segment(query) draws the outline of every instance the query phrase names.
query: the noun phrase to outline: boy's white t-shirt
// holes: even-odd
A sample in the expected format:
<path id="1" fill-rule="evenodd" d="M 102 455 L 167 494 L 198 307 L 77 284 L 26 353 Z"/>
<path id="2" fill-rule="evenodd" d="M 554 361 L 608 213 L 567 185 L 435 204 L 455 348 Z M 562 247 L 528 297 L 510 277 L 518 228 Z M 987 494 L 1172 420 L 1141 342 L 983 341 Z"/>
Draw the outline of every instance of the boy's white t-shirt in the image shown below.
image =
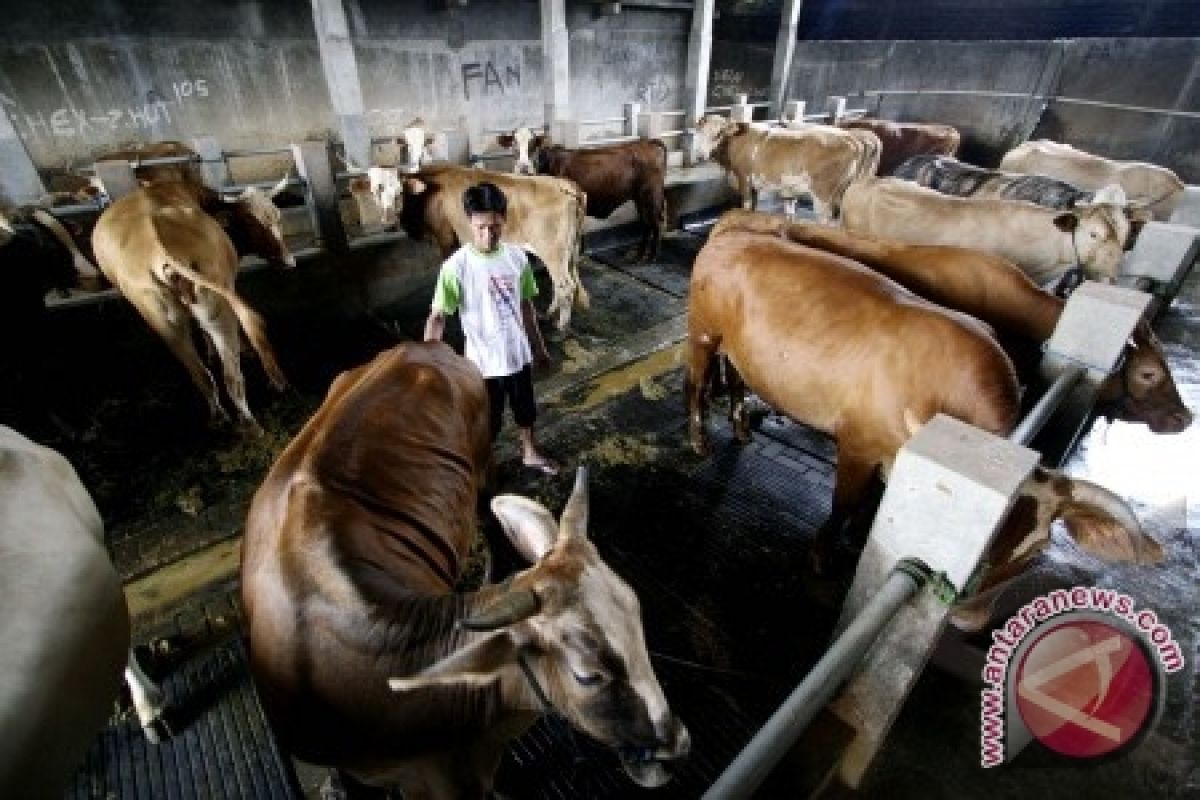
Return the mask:
<path id="1" fill-rule="evenodd" d="M 484 254 L 471 245 L 463 246 L 445 261 L 441 268 L 432 303 L 432 310 L 445 314 L 460 313 L 465 340 L 465 356 L 477 365 L 485 378 L 509 376 L 518 372 L 532 361 L 532 351 L 524 328 L 521 310 L 521 301 L 537 295 L 537 288 L 525 250 L 503 242 L 494 251 Z"/>

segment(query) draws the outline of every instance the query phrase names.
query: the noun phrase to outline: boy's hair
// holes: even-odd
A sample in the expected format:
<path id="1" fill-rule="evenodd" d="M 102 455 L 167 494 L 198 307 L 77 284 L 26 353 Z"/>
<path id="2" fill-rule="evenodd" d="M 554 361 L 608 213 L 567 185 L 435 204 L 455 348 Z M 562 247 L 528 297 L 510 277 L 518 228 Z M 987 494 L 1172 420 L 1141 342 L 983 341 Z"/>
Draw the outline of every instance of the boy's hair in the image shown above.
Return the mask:
<path id="1" fill-rule="evenodd" d="M 477 213 L 496 213 L 502 216 L 506 216 L 507 200 L 503 192 L 494 184 L 490 182 L 481 182 L 463 191 L 463 203 L 465 211 L 469 215 Z"/>

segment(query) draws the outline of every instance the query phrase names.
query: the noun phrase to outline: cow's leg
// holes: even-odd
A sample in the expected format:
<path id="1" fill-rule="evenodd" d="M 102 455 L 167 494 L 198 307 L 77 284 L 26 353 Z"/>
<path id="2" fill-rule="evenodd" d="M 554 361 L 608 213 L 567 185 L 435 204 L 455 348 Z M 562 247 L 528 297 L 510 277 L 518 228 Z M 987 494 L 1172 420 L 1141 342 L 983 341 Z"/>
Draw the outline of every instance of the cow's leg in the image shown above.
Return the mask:
<path id="1" fill-rule="evenodd" d="M 245 383 L 240 364 L 239 325 L 232 308 L 223 300 L 209 294 L 208 298 L 192 308 L 198 322 L 211 339 L 221 362 L 225 385 L 229 396 L 240 416 L 244 427 L 254 433 L 263 433 L 261 428 L 251 412 L 246 398 Z"/>
<path id="2" fill-rule="evenodd" d="M 832 558 L 837 540 L 849 521 L 857 514 L 871 512 L 858 508 L 875 471 L 875 465 L 858 458 L 839 442 L 831 515 L 816 533 L 810 558 L 814 572 L 821 574 L 828 572 L 833 565 Z"/>
<path id="3" fill-rule="evenodd" d="M 735 367 L 727 356 L 721 356 L 722 363 L 729 400 L 729 417 L 734 435 L 738 442 L 743 444 L 750 443 L 751 435 L 745 401 L 745 383 Z"/>
<path id="4" fill-rule="evenodd" d="M 211 423 L 227 421 L 228 416 L 220 404 L 215 380 L 202 361 L 195 347 L 191 332 L 191 317 L 183 305 L 174 299 L 156 295 L 153 300 L 134 303 L 146 322 L 164 341 L 170 350 L 186 369 L 192 381 L 208 403 Z"/>
<path id="5" fill-rule="evenodd" d="M 132 651 L 128 655 L 124 677 L 130 692 L 135 712 L 148 740 L 155 744 L 162 740 L 163 734 L 170 735 L 163 717 L 166 705 L 164 693 L 142 670 Z"/>
<path id="6" fill-rule="evenodd" d="M 688 345 L 688 360 L 687 383 L 685 391 L 688 405 L 689 441 L 692 448 L 698 455 L 706 455 L 710 449 L 707 431 L 707 411 L 709 384 L 719 342 L 716 338 L 708 334 L 694 334 L 689 336 Z"/>

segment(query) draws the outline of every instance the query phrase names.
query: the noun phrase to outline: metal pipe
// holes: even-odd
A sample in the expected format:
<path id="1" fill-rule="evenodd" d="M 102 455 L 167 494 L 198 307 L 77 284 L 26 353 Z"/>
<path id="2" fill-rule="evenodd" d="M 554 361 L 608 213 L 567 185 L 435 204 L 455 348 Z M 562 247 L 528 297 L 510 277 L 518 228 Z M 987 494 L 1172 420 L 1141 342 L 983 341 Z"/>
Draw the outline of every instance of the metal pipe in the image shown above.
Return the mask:
<path id="1" fill-rule="evenodd" d="M 703 796 L 703 800 L 732 800 L 751 797 L 779 761 L 788 751 L 815 716 L 833 697 L 892 618 L 924 584 L 931 575 L 930 568 L 915 559 L 902 559 L 893 569 L 882 587 L 804 679 Z"/>
<path id="2" fill-rule="evenodd" d="M 579 125 L 593 125 L 617 123 L 618 122 L 622 123 L 626 121 L 626 117 L 622 116 L 617 117 L 590 119 L 583 119 L 579 120 Z"/>
<path id="3" fill-rule="evenodd" d="M 248 157 L 253 156 L 282 154 L 291 157 L 293 152 L 289 147 L 281 148 L 263 148 L 253 149 L 231 150 L 222 151 L 225 158 L 236 157 Z"/>
<path id="4" fill-rule="evenodd" d="M 1027 445 L 1041 429 L 1069 391 L 1082 379 L 1086 372 L 1082 367 L 1072 365 L 1065 368 L 1055 379 L 1049 388 L 1029 413 L 1009 435 L 1009 440 L 1022 445 Z"/>

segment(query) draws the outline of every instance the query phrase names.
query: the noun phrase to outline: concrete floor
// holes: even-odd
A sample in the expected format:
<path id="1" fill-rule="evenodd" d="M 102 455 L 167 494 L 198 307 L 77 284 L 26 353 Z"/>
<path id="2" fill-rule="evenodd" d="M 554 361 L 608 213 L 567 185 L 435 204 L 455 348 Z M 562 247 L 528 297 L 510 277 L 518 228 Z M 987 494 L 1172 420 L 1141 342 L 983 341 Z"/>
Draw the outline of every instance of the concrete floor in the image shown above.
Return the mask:
<path id="1" fill-rule="evenodd" d="M 537 380 L 544 414 L 539 425 L 549 452 L 570 464 L 583 459 L 593 465 L 596 538 L 605 556 L 642 597 L 648 639 L 668 698 L 692 729 L 697 754 L 675 785 L 652 796 L 696 798 L 825 648 L 840 599 L 840 585 L 806 574 L 808 536 L 828 512 L 832 449 L 830 441 L 772 415 L 761 419 L 751 446 L 734 445 L 717 412 L 713 457 L 698 460 L 684 447 L 679 339 L 684 335 L 686 272 L 701 238 L 685 234 L 670 237 L 662 265 L 631 268 L 614 252 L 596 254 L 582 272 L 597 307 L 578 314 L 571 334 L 552 343 L 556 365 Z M 401 337 L 416 337 L 429 297 L 419 293 L 387 310 L 388 328 L 369 324 L 335 332 L 286 323 L 271 330 L 296 389 L 280 397 L 267 394 L 260 376 L 250 375 L 252 401 L 268 434 L 256 444 L 202 429 L 199 408 L 175 365 L 148 347 L 139 366 L 140 394 L 117 384 L 130 376 L 96 374 L 95 398 L 76 398 L 75 404 L 99 403 L 88 436 L 72 455 L 102 509 L 143 639 L 195 628 L 196 610 L 232 589 L 238 534 L 247 501 L 272 459 L 315 408 L 331 376 Z M 1033 593 L 1065 581 L 1092 583 L 1126 590 L 1166 622 L 1186 652 L 1187 665 L 1166 682 L 1166 709 L 1155 731 L 1134 752 L 1102 764 L 1069 762 L 1031 751 L 1009 766 L 984 771 L 979 765 L 979 688 L 931 668 L 921 678 L 867 784 L 859 795 L 835 791 L 833 796 L 1019 798 L 1083 795 L 1098 797 L 1200 797 L 1200 720 L 1195 711 L 1200 633 L 1194 577 L 1200 564 L 1200 484 L 1195 467 L 1200 424 L 1175 437 L 1155 437 L 1141 428 L 1118 423 L 1089 435 L 1068 467 L 1131 498 L 1148 528 L 1168 544 L 1168 565 L 1152 570 L 1107 567 L 1081 554 L 1061 537 L 1023 588 Z M 543 724 L 514 747 L 501 772 L 501 787 L 516 797 L 646 797 L 616 773 L 613 760 Z M 1191 407 L 1200 410 L 1200 275 L 1194 274 L 1159 324 L 1181 392 Z M 528 493 L 557 509 L 569 490 L 569 475 L 549 480 L 518 467 L 511 434 L 499 443 L 501 490 Z M 321 772 L 301 768 L 304 791 L 313 797 Z M 785 782 L 774 784 L 760 796 L 795 796 Z"/>

